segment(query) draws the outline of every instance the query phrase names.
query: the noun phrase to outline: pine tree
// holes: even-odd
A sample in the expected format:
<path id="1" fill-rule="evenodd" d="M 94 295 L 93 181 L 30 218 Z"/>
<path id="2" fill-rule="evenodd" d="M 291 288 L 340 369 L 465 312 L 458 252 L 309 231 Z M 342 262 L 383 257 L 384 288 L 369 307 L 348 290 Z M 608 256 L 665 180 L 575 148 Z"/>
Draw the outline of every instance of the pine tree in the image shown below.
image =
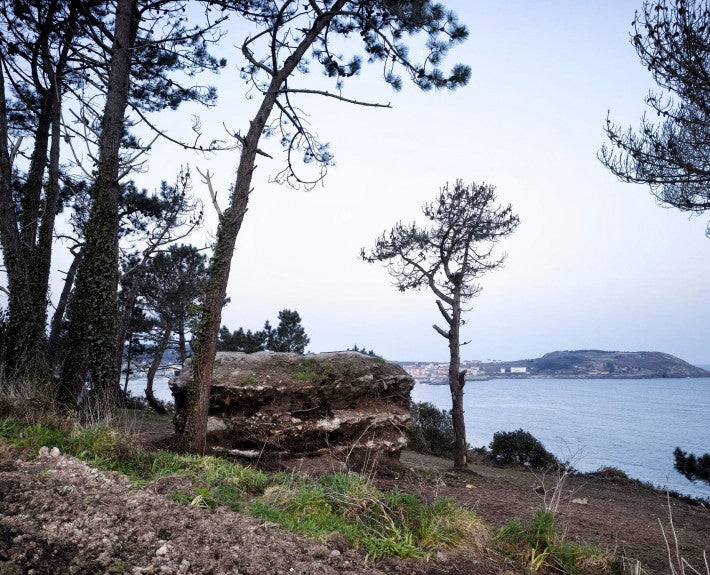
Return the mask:
<path id="1" fill-rule="evenodd" d="M 286 166 L 275 179 L 293 186 L 310 188 L 322 180 L 333 159 L 329 146 L 318 140 L 305 119 L 303 100 L 318 96 L 358 105 L 385 107 L 390 105 L 352 99 L 342 95 L 346 80 L 359 73 L 364 60 L 384 65 L 384 81 L 397 90 L 402 86 L 401 72 L 422 90 L 457 88 L 466 84 L 470 76 L 470 67 L 458 63 L 447 75 L 439 67 L 451 47 L 465 40 L 468 34 L 453 12 L 430 0 L 314 0 L 309 2 L 275 1 L 255 1 L 241 14 L 258 29 L 243 41 L 241 48 L 246 61 L 241 70 L 243 78 L 260 97 L 257 111 L 243 132 L 236 133 L 241 146 L 235 181 L 231 189 L 229 205 L 220 218 L 200 325 L 196 334 L 192 381 L 187 391 L 186 421 L 183 438 L 184 448 L 203 453 L 206 447 L 209 394 L 222 310 L 236 241 L 248 206 L 257 155 L 270 155 L 259 148 L 262 136 L 277 133 L 286 153 Z M 334 91 L 313 89 L 299 84 L 312 65 L 321 69 L 334 83 Z M 422 50 L 409 50 L 404 37 L 423 41 Z M 297 169 L 299 157 L 311 171 L 305 174 Z M 420 60 L 415 60 L 410 53 L 423 52 Z"/>
<path id="2" fill-rule="evenodd" d="M 407 226 L 399 223 L 375 241 L 375 245 L 369 254 L 362 250 L 361 257 L 368 262 L 384 262 L 400 291 L 415 289 L 430 289 L 436 297 L 436 304 L 446 324 L 445 330 L 434 324 L 435 331 L 447 340 L 450 354 L 449 383 L 452 399 L 452 412 L 455 440 L 455 468 L 465 468 L 467 463 L 467 446 L 464 421 L 463 398 L 466 370 L 460 370 L 460 336 L 464 305 L 479 294 L 482 288 L 476 281 L 483 274 L 502 265 L 506 255 L 495 257 L 492 251 L 499 240 L 511 234 L 519 224 L 519 220 L 510 207 L 496 206 L 495 188 L 490 185 L 465 184 L 460 180 L 452 187 L 444 186 L 433 203 L 424 205 L 423 213 L 430 227 L 421 227 L 414 223 Z"/>
<path id="3" fill-rule="evenodd" d="M 310 340 L 306 334 L 305 330 L 301 324 L 301 318 L 297 311 L 285 309 L 280 311 L 278 315 L 279 323 L 274 333 L 272 340 L 269 344 L 268 349 L 279 352 L 289 352 L 303 354 Z"/>
<path id="4" fill-rule="evenodd" d="M 606 132 L 610 145 L 602 147 L 598 158 L 622 181 L 648 185 L 660 204 L 698 215 L 710 209 L 710 12 L 706 0 L 654 0 L 644 2 L 642 10 L 635 16 L 631 41 L 641 62 L 651 73 L 662 92 L 652 92 L 644 99 L 653 117 L 657 117 L 659 123 L 653 123 L 644 113 L 639 130 L 624 129 L 607 118 Z M 710 224 L 706 233 L 710 238 Z"/>

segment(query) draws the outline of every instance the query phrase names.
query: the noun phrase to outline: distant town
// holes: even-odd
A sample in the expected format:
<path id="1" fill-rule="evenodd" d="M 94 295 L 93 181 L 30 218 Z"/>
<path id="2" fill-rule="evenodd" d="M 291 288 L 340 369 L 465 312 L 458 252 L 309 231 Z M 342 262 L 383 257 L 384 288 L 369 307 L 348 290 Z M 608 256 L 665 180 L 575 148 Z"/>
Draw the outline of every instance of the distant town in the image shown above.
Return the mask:
<path id="1" fill-rule="evenodd" d="M 530 375 L 527 366 L 512 366 L 499 362 L 483 362 L 475 361 L 463 361 L 460 368 L 466 371 L 466 381 L 484 380 L 501 376 L 524 377 Z M 419 383 L 438 385 L 448 384 L 448 372 L 449 366 L 448 362 L 443 363 L 409 362 L 401 362 L 401 367 Z M 491 367 L 499 363 L 501 367 Z"/>
<path id="2" fill-rule="evenodd" d="M 469 381 L 484 380 L 496 378 L 562 378 L 583 379 L 606 378 L 618 379 L 641 378 L 668 378 L 709 377 L 710 373 L 669 354 L 657 352 L 628 352 L 593 350 L 576 350 L 572 351 L 557 351 L 546 354 L 540 358 L 509 361 L 486 361 L 474 360 L 462 361 L 461 369 L 466 371 L 465 379 Z M 409 362 L 397 362 L 419 383 L 438 385 L 448 383 L 448 362 Z"/>

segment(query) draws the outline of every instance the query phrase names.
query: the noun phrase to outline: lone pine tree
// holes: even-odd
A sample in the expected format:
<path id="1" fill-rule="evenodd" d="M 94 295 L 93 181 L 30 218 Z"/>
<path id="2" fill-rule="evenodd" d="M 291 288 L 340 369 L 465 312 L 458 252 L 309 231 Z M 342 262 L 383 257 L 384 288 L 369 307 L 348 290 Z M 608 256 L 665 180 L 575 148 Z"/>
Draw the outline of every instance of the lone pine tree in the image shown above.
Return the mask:
<path id="1" fill-rule="evenodd" d="M 460 369 L 460 333 L 466 303 L 479 294 L 482 288 L 476 281 L 483 274 L 502 265 L 506 255 L 494 256 L 494 248 L 499 240 L 511 234 L 519 224 L 519 219 L 510 206 L 496 206 L 495 187 L 485 184 L 465 184 L 459 179 L 452 188 L 448 184 L 443 187 L 434 202 L 423 206 L 423 213 L 429 225 L 423 228 L 414 223 L 406 226 L 399 223 L 379 237 L 369 254 L 362 250 L 361 257 L 368 262 L 384 262 L 399 290 L 430 289 L 436 297 L 436 305 L 446 324 L 445 328 L 434 325 L 436 332 L 447 340 L 450 357 L 448 378 L 452 399 L 452 414 L 455 439 L 454 466 L 461 469 L 467 465 L 467 446 L 464 421 L 463 398 L 466 371 Z"/>

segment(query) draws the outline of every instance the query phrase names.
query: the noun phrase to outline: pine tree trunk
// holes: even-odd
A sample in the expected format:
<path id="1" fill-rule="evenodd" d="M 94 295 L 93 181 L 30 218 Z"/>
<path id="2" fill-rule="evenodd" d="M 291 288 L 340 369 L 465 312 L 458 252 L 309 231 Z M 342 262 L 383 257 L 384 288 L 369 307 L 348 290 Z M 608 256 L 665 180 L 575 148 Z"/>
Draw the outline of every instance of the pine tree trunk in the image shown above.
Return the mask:
<path id="1" fill-rule="evenodd" d="M 9 324 L 7 340 L 10 344 L 6 350 L 6 366 L 11 377 L 22 379 L 45 379 L 50 375 L 45 336 L 52 243 L 59 196 L 59 170 L 61 134 L 62 76 L 76 28 L 71 24 L 61 31 L 65 43 L 61 54 L 51 63 L 47 44 L 42 44 L 50 35 L 55 12 L 62 4 L 56 0 L 45 3 L 46 12 L 35 54 L 38 58 L 35 62 L 51 80 L 48 86 L 43 86 L 35 76 L 34 85 L 39 101 L 37 123 L 33 130 L 34 144 L 26 179 L 20 187 L 20 210 L 18 215 L 9 185 L 11 165 L 9 161 L 4 88 L 4 78 L 0 71 L 0 88 L 3 92 L 0 103 L 2 159 L 0 163 L 0 205 L 0 235 L 10 291 L 8 306 Z M 79 6 L 72 6 L 70 23 L 77 14 Z M 49 162 L 48 176 L 44 177 Z"/>
<path id="2" fill-rule="evenodd" d="M 130 82 L 132 50 L 139 23 L 136 0 L 117 0 L 114 36 L 108 80 L 108 88 L 99 143 L 99 157 L 95 181 L 91 189 L 92 207 L 87 225 L 83 258 L 78 269 L 75 287 L 67 309 L 69 324 L 69 348 L 62 375 L 63 401 L 72 406 L 84 384 L 87 369 L 91 379 L 91 386 L 98 409 L 111 411 L 114 407 L 118 392 L 119 375 L 116 363 L 117 295 L 118 272 L 119 184 L 118 180 L 119 154 Z"/>
<path id="3" fill-rule="evenodd" d="M 52 319 L 50 329 L 50 333 L 48 341 L 48 351 L 50 359 L 50 364 L 53 371 L 58 370 L 60 358 L 63 354 L 59 348 L 61 340 L 60 338 L 64 317 L 70 294 L 74 284 L 77 270 L 83 256 L 83 248 L 82 246 L 76 254 L 75 254 L 69 269 L 66 274 L 65 282 Z"/>
<path id="4" fill-rule="evenodd" d="M 336 13 L 342 9 L 348 0 L 337 0 L 330 8 L 329 13 L 318 18 L 301 42 L 284 62 L 283 67 L 273 77 L 259 108 L 243 141 L 236 179 L 230 198 L 230 206 L 222 215 L 218 229 L 217 238 L 210 264 L 201 318 L 193 338 L 193 376 L 187 391 L 186 415 L 182 441 L 184 449 L 203 454 L 206 449 L 208 411 L 213 366 L 226 291 L 235 244 L 248 204 L 259 141 L 276 102 L 279 91 L 315 40 Z"/>
<path id="5" fill-rule="evenodd" d="M 166 349 L 169 343 L 171 331 L 169 323 L 165 327 L 162 335 L 157 347 L 152 361 L 147 374 L 147 380 L 145 392 L 148 403 L 158 414 L 164 415 L 168 412 L 163 405 L 155 397 L 153 391 L 153 385 L 155 376 L 159 368 Z"/>
<path id="6" fill-rule="evenodd" d="M 454 460 L 454 469 L 466 469 L 468 461 L 468 455 L 465 428 L 463 402 L 465 378 L 465 371 L 460 371 L 460 327 L 461 323 L 460 290 L 456 289 L 454 295 L 449 335 L 450 360 L 449 371 L 449 384 L 452 400 L 452 417 L 455 441 Z"/>
<path id="7" fill-rule="evenodd" d="M 35 204 L 38 204 L 42 188 L 42 177 L 46 166 L 48 146 L 54 99 L 46 96 L 43 100 L 37 128 L 33 153 L 27 181 L 22 190 L 23 211 L 18 218 L 11 186 L 12 168 L 8 146 L 7 114 L 4 76 L 0 70 L 0 149 L 0 238 L 8 285 L 8 309 L 9 321 L 5 353 L 5 376 L 15 379 L 35 379 L 45 377 L 47 373 L 44 349 L 47 286 L 46 285 L 40 302 L 37 297 L 37 270 L 33 265 L 33 254 L 35 249 L 37 222 Z M 35 220 L 30 221 L 33 213 Z"/>
<path id="8" fill-rule="evenodd" d="M 178 345 L 180 361 L 181 368 L 183 367 L 187 358 L 187 350 L 185 330 L 185 323 L 184 318 L 181 318 L 180 323 L 178 330 Z"/>

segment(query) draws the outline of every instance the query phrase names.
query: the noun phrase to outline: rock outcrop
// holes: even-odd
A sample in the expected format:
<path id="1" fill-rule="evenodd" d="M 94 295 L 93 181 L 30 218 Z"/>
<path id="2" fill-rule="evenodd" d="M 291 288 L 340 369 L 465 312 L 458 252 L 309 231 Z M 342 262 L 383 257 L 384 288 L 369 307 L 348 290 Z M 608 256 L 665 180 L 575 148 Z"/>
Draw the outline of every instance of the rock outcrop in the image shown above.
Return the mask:
<path id="1" fill-rule="evenodd" d="M 401 367 L 357 352 L 327 353 L 305 356 L 289 353 L 260 352 L 253 354 L 223 352 L 217 354 L 211 388 L 208 428 L 208 443 L 244 457 L 275 455 L 288 457 L 329 454 L 359 455 L 374 452 L 397 456 L 406 442 L 404 432 L 409 420 L 410 393 L 414 382 Z M 187 364 L 181 375 L 171 383 L 176 409 L 174 421 L 178 434 L 183 430 L 186 401 L 186 387 L 192 370 Z"/>

